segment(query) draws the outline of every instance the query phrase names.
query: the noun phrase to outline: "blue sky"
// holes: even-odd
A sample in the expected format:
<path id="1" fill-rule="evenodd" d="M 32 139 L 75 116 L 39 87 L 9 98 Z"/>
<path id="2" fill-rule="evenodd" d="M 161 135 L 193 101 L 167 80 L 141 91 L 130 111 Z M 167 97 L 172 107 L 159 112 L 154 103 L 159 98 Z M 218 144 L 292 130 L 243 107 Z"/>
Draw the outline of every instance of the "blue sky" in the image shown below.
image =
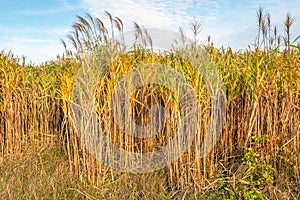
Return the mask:
<path id="1" fill-rule="evenodd" d="M 63 47 L 60 42 L 60 39 L 65 39 L 68 32 L 72 30 L 71 26 L 76 19 L 76 15 L 83 15 L 87 12 L 98 17 L 104 21 L 106 21 L 104 10 L 108 11 L 113 15 L 122 19 L 125 25 L 125 30 L 131 30 L 134 20 L 147 28 L 162 28 L 175 31 L 181 26 L 186 27 L 194 18 L 201 21 L 202 25 L 201 40 L 204 42 L 209 34 L 216 46 L 230 46 L 236 50 L 243 49 L 252 44 L 255 38 L 257 30 L 256 12 L 260 6 L 266 11 L 270 13 L 272 17 L 271 21 L 273 25 L 279 26 L 280 33 L 283 33 L 283 21 L 287 12 L 290 11 L 296 18 L 295 24 L 292 28 L 292 39 L 300 35 L 300 0 L 289 1 L 281 0 L 270 0 L 266 1 L 258 0 L 243 0 L 238 1 L 230 0 L 122 0 L 49 0 L 45 1 L 31 0 L 25 0 L 21 1 L 17 0 L 2 0 L 0 8 L 0 50 L 4 49 L 6 52 L 10 50 L 15 54 L 19 56 L 25 55 L 28 62 L 40 63 L 54 58 L 63 52 Z"/>

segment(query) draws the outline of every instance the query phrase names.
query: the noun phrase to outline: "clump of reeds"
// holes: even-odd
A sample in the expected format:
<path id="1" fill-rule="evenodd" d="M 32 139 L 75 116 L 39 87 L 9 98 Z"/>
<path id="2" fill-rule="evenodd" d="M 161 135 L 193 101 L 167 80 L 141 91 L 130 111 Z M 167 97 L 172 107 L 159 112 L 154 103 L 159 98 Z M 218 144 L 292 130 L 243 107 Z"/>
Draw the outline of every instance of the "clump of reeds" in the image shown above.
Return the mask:
<path id="1" fill-rule="evenodd" d="M 43 67 L 35 66 L 24 66 L 20 64 L 18 59 L 11 54 L 6 55 L 4 52 L 1 52 L 0 65 L 1 73 L 0 71 L 1 81 L 0 85 L 1 101 L 1 124 L 0 128 L 1 132 L 1 150 L 2 154 L 10 154 L 21 151 L 29 145 L 39 144 L 44 145 L 49 143 L 60 142 L 62 130 L 62 124 L 64 116 L 61 97 L 64 80 L 69 76 L 71 76 L 72 72 L 75 67 L 74 62 L 67 59 L 58 63 L 51 63 Z"/>
<path id="2" fill-rule="evenodd" d="M 197 153 L 208 129 L 211 115 L 211 101 L 208 87 L 202 77 L 196 73 L 193 63 L 183 58 L 181 53 L 158 54 L 137 46 L 131 53 L 124 52 L 123 22 L 106 11 L 110 22 L 108 30 L 101 20 L 90 15 L 84 17 L 78 16 L 78 22 L 74 23 L 72 33 L 67 36 L 76 51 L 67 50 L 67 43 L 62 41 L 66 49 L 67 55 L 55 62 L 51 62 L 44 66 L 23 66 L 13 55 L 0 52 L 0 144 L 1 154 L 11 154 L 21 151 L 29 145 L 47 145 L 52 142 L 59 145 L 67 152 L 71 172 L 82 179 L 87 179 L 92 185 L 100 185 L 121 177 L 127 180 L 133 174 L 120 172 L 104 165 L 84 145 L 72 118 L 73 88 L 78 74 L 84 75 L 85 70 L 94 70 L 95 77 L 99 76 L 96 82 L 80 82 L 84 84 L 94 84 L 95 94 L 95 108 L 100 126 L 111 141 L 116 145 L 131 152 L 151 152 L 166 145 L 168 140 L 173 137 L 179 125 L 178 104 L 171 91 L 164 87 L 151 84 L 139 88 L 133 93 L 131 105 L 131 116 L 137 124 L 144 125 L 148 123 L 151 105 L 159 104 L 165 107 L 166 122 L 163 129 L 153 137 L 145 139 L 136 138 L 127 134 L 115 123 L 111 99 L 119 79 L 137 65 L 158 63 L 173 68 L 184 75 L 196 92 L 200 110 L 198 129 L 192 146 L 177 160 L 158 172 L 166 178 L 165 187 L 170 188 L 183 188 L 187 185 L 205 192 L 209 189 L 217 186 L 220 180 L 227 189 L 238 196 L 239 191 L 236 185 L 245 183 L 250 188 L 260 187 L 248 181 L 254 176 L 242 171 L 246 165 L 241 160 L 251 147 L 258 155 L 258 160 L 272 166 L 277 175 L 286 174 L 292 180 L 299 183 L 300 156 L 299 152 L 300 146 L 299 134 L 300 130 L 300 97 L 299 48 L 291 43 L 290 29 L 295 19 L 288 13 L 285 23 L 285 49 L 281 50 L 281 38 L 276 27 L 271 27 L 271 16 L 260 9 L 257 14 L 258 18 L 258 33 L 255 49 L 242 52 L 234 52 L 230 49 L 217 49 L 210 45 L 204 47 L 199 44 L 197 36 L 200 30 L 200 24 L 195 22 L 193 28 L 195 36 L 189 45 L 190 49 L 204 48 L 214 63 L 226 87 L 227 102 L 226 121 L 219 141 L 206 157 L 202 158 Z M 143 28 L 136 24 L 137 38 L 144 34 L 144 44 L 151 43 L 151 38 Z M 188 43 L 181 28 L 183 43 Z M 121 34 L 120 42 L 116 40 L 116 32 Z M 268 187 L 259 189 L 263 190 L 271 187 L 269 182 Z M 142 174 L 138 176 L 150 176 Z"/>

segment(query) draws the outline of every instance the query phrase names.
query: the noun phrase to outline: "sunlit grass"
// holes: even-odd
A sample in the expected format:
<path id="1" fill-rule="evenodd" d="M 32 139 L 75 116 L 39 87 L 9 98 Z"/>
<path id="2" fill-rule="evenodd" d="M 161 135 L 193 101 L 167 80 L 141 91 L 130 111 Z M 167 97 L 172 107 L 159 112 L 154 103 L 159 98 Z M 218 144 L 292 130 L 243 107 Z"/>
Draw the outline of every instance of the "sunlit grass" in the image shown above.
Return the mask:
<path id="1" fill-rule="evenodd" d="M 183 58 L 180 52 L 160 54 L 138 47 L 133 52 L 118 54 L 124 50 L 113 41 L 115 34 L 124 32 L 122 21 L 107 14 L 111 22 L 112 31 L 108 31 L 101 20 L 88 15 L 86 18 L 78 17 L 78 22 L 73 25 L 74 32 L 68 36 L 76 50 L 72 52 L 68 50 L 65 42 L 67 56 L 41 66 L 26 66 L 10 53 L 0 52 L 0 134 L 1 166 L 0 195 L 6 198 L 92 198 L 167 198 L 191 198 L 203 195 L 212 196 L 211 191 L 218 192 L 226 198 L 230 197 L 241 198 L 263 194 L 269 198 L 281 198 L 299 199 L 300 167 L 300 60 L 299 46 L 291 43 L 289 32 L 294 20 L 289 13 L 285 22 L 286 36 L 282 47 L 278 34 L 269 22 L 270 15 L 264 15 L 260 9 L 257 14 L 259 23 L 258 35 L 254 49 L 248 49 L 243 52 L 235 52 L 230 49 L 218 49 L 210 45 L 198 47 L 207 51 L 207 55 L 213 60 L 225 86 L 227 99 L 226 121 L 219 141 L 207 157 L 200 159 L 197 153 L 207 131 L 210 120 L 210 98 L 208 87 L 200 74 L 196 73 L 193 63 Z M 106 68 L 101 69 L 97 85 L 97 104 L 96 108 L 101 127 L 115 145 L 132 152 L 151 152 L 167 144 L 168 139 L 173 137 L 179 124 L 177 100 L 169 89 L 158 85 L 148 85 L 135 92 L 132 98 L 132 117 L 140 124 L 148 124 L 149 107 L 154 104 L 163 104 L 166 110 L 167 121 L 163 130 L 154 137 L 143 139 L 137 139 L 119 130 L 113 120 L 111 100 L 115 87 L 122 76 L 137 65 L 159 63 L 167 67 L 171 67 L 184 75 L 196 92 L 200 110 L 199 130 L 191 147 L 180 159 L 158 171 L 144 174 L 123 173 L 103 165 L 81 143 L 80 135 L 76 132 L 72 118 L 72 91 L 77 73 L 85 67 L 89 70 L 98 70 L 89 67 L 105 63 Z M 267 166 L 273 169 L 260 174 L 261 169 Z M 197 47 L 194 41 L 189 48 L 193 50 Z M 137 32 L 144 32 L 136 23 Z M 149 37 L 145 36 L 145 42 L 150 42 Z M 61 174 L 69 180 L 60 179 Z M 44 152 L 47 146 L 54 147 Z M 193 28 L 197 33 L 197 22 Z M 51 181 L 45 186 L 45 181 Z M 111 55 L 116 55 L 112 60 Z"/>

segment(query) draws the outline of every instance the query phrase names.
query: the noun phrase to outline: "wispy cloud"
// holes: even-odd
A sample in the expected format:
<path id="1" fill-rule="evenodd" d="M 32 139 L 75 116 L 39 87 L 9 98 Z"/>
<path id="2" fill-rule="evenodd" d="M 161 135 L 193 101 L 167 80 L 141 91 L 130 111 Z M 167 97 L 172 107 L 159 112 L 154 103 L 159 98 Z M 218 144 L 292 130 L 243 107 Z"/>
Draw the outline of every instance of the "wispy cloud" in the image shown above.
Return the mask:
<path id="1" fill-rule="evenodd" d="M 46 9 L 42 9 L 36 10 L 37 9 L 29 10 L 21 10 L 12 12 L 12 14 L 30 16 L 40 16 L 51 15 L 55 14 L 62 13 L 70 11 L 73 11 L 78 9 L 82 7 L 79 6 L 64 6 L 60 7 Z"/>
<path id="2" fill-rule="evenodd" d="M 93 14 L 100 17 L 103 17 L 104 10 L 108 11 L 112 14 L 126 20 L 123 22 L 131 27 L 133 20 L 147 27 L 155 28 L 162 27 L 166 27 L 166 28 L 170 26 L 175 27 L 185 22 L 185 20 L 183 16 L 188 8 L 193 5 L 179 1 L 169 1 L 171 0 L 163 1 L 155 0 L 151 1 L 143 0 L 138 1 L 128 0 L 119 1 L 115 0 L 104 0 L 100 1 L 94 0 L 85 0 L 85 2 L 88 7 Z"/>
<path id="3" fill-rule="evenodd" d="M 253 43 L 256 33 L 256 12 L 259 7 L 263 7 L 273 15 L 278 17 L 273 18 L 273 25 L 281 25 L 286 12 L 292 9 L 294 14 L 300 13 L 300 9 L 298 5 L 300 1 L 293 1 L 294 6 L 281 0 L 272 0 L 268 1 L 256 0 L 235 1 L 227 0 L 188 0 L 184 1 L 178 0 L 154 0 L 150 1 L 142 0 L 84 0 L 84 2 L 92 13 L 98 17 L 104 18 L 104 10 L 109 11 L 112 15 L 117 16 L 124 20 L 125 25 L 131 29 L 132 21 L 136 21 L 140 24 L 144 25 L 149 28 L 163 28 L 171 30 L 177 30 L 179 26 L 188 27 L 187 25 L 195 18 L 201 21 L 203 29 L 201 36 L 203 41 L 209 34 L 217 46 L 232 46 L 234 49 L 247 48 L 247 45 Z M 299 24 L 295 24 L 294 28 L 299 30 Z"/>
<path id="4" fill-rule="evenodd" d="M 37 29 L 28 27 L 20 28 L 12 27 L 7 30 L 7 34 L 0 33 L 0 49 L 4 49 L 7 51 L 11 50 L 14 54 L 20 57 L 24 55 L 26 56 L 26 62 L 34 62 L 38 64 L 54 58 L 59 54 L 61 54 L 65 51 L 60 41 L 61 38 L 64 38 L 69 31 L 69 29 L 65 27 L 55 27 L 47 29 Z"/>
<path id="5" fill-rule="evenodd" d="M 83 6 L 80 0 L 57 0 L 43 3 L 41 2 L 37 3 L 32 0 L 33 6 L 28 6 L 24 9 L 17 8 L 19 6 L 13 7 L 13 2 L 12 4 L 6 4 L 14 8 L 12 9 L 7 9 L 0 13 L 0 50 L 4 49 L 7 51 L 11 50 L 16 56 L 26 56 L 26 61 L 31 62 L 40 63 L 55 58 L 57 54 L 62 54 L 64 50 L 60 42 L 60 38 L 65 38 L 70 29 L 74 18 L 75 20 L 75 15 L 83 12 Z"/>
<path id="6" fill-rule="evenodd" d="M 33 37 L 25 37 L 19 36 L 21 37 L 4 37 L 2 41 L 0 43 L 1 48 L 5 50 L 6 51 L 12 51 L 16 56 L 21 57 L 25 56 L 27 62 L 33 62 L 36 64 L 40 64 L 48 60 L 55 59 L 57 54 L 62 54 L 64 50 L 63 49 L 62 45 L 61 44 L 60 45 L 58 40 L 41 39 Z"/>
<path id="7" fill-rule="evenodd" d="M 76 14 L 80 15 L 86 11 L 100 18 L 105 22 L 109 22 L 107 18 L 104 14 L 104 10 L 122 19 L 125 26 L 125 31 L 132 30 L 134 21 L 148 28 L 161 28 L 177 32 L 179 25 L 188 30 L 189 23 L 195 19 L 200 20 L 202 24 L 202 31 L 200 35 L 200 40 L 205 41 L 209 34 L 216 46 L 230 46 L 237 50 L 245 48 L 254 41 L 257 31 L 256 12 L 259 7 L 261 7 L 272 16 L 272 25 L 277 25 L 281 34 L 285 31 L 282 25 L 286 14 L 289 10 L 296 17 L 296 21 L 292 28 L 292 39 L 300 35 L 300 0 L 291 1 L 277 0 L 271 0 L 267 1 L 259 0 L 246 0 L 242 1 L 224 0 L 130 0 L 64 0 L 40 1 L 28 0 L 26 3 L 16 6 L 8 1 L 5 3 L 7 7 L 0 7 L 0 49 L 12 50 L 18 55 L 26 54 L 28 59 L 38 63 L 55 57 L 58 53 L 62 53 L 63 49 L 59 39 L 64 38 L 71 29 L 71 26 L 75 19 Z"/>

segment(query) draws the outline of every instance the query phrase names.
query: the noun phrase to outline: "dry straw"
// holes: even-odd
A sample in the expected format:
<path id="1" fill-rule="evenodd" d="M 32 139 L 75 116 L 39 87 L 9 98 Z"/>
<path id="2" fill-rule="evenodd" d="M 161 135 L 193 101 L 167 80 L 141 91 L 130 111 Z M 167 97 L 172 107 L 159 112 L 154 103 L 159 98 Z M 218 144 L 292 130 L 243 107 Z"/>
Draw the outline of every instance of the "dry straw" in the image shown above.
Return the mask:
<path id="1" fill-rule="evenodd" d="M 177 54 L 158 54 L 139 48 L 132 52 L 111 59 L 111 55 L 117 55 L 123 48 L 114 41 L 116 32 L 123 34 L 123 22 L 106 11 L 110 24 L 110 30 L 106 28 L 102 21 L 89 15 L 85 17 L 78 16 L 78 22 L 74 23 L 72 33 L 67 36 L 76 51 L 67 51 L 67 44 L 63 41 L 67 55 L 54 62 L 47 63 L 43 66 L 23 66 L 12 54 L 0 53 L 0 144 L 1 155 L 12 154 L 22 151 L 30 145 L 40 145 L 57 144 L 67 152 L 71 173 L 96 185 L 124 176 L 118 171 L 105 166 L 94 157 L 84 146 L 74 127 L 71 110 L 72 100 L 72 88 L 79 68 L 87 65 L 105 63 L 107 67 L 102 70 L 97 87 L 96 110 L 100 125 L 109 139 L 116 145 L 132 152 L 150 152 L 166 144 L 179 126 L 178 112 L 178 104 L 168 89 L 157 85 L 148 85 L 134 92 L 132 114 L 139 124 L 147 124 L 149 108 L 152 104 L 159 103 L 165 106 L 167 119 L 163 130 L 155 136 L 147 139 L 137 139 L 123 132 L 114 123 L 111 106 L 111 96 L 119 78 L 127 71 L 139 64 L 156 63 L 170 66 L 186 76 L 196 90 L 200 113 L 198 129 L 193 145 L 176 161 L 160 171 L 165 178 L 167 187 L 183 187 L 187 185 L 197 188 L 205 185 L 212 186 L 206 183 L 218 176 L 218 172 L 228 176 L 238 169 L 231 169 L 230 164 L 239 163 L 249 147 L 259 153 L 259 160 L 271 164 L 278 173 L 287 173 L 299 182 L 300 156 L 300 97 L 299 46 L 291 45 L 290 30 L 295 18 L 288 14 L 285 23 L 286 36 L 284 38 L 286 48 L 280 46 L 280 38 L 276 28 L 271 28 L 271 17 L 258 10 L 258 33 L 255 50 L 248 49 L 244 52 L 234 52 L 230 49 L 217 49 L 210 45 L 203 47 L 197 43 L 197 35 L 200 29 L 199 22 L 192 25 L 195 35 L 191 48 L 199 47 L 204 48 L 215 64 L 226 87 L 227 99 L 226 121 L 219 142 L 205 158 L 198 158 L 199 145 L 203 140 L 208 129 L 210 121 L 210 100 L 209 91 L 202 77 L 196 73 L 191 63 L 183 59 Z M 142 35 L 144 30 L 136 24 L 137 35 Z M 184 37 L 183 43 L 190 42 Z"/>

